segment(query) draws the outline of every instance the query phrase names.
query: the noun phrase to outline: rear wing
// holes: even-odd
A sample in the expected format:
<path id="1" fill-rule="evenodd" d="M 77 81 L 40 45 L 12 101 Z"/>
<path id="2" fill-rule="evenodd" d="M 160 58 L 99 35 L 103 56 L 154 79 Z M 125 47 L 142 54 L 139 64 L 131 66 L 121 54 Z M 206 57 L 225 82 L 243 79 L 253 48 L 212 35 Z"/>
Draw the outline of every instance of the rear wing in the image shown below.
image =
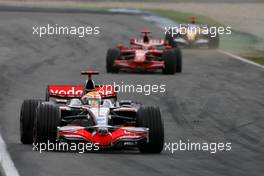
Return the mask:
<path id="1" fill-rule="evenodd" d="M 80 98 L 83 96 L 83 92 L 85 88 L 85 86 L 73 85 L 49 85 L 48 87 L 47 85 L 46 99 L 48 100 L 50 97 L 59 98 L 69 99 L 74 98 Z M 100 94 L 102 98 L 116 98 L 117 95 L 116 94 L 114 86 L 110 85 L 96 85 L 94 91 L 96 91 Z"/>

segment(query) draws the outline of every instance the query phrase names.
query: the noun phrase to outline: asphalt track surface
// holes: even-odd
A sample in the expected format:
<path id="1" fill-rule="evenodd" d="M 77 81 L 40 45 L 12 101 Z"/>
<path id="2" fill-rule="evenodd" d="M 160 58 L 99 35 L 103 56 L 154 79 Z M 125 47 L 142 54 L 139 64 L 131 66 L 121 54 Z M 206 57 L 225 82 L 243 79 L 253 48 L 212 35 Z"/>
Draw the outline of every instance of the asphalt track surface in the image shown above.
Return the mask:
<path id="1" fill-rule="evenodd" d="M 77 175 L 123 175 L 132 176 L 136 175 L 197 176 L 213 175 L 218 176 L 255 176 L 263 174 L 264 154 L 263 144 L 264 124 L 264 79 L 264 73 L 262 69 L 231 58 L 216 51 L 198 50 L 183 50 L 183 73 L 174 75 L 150 74 L 107 74 L 105 70 L 105 56 L 107 48 L 121 42 L 127 43 L 128 39 L 142 29 L 148 28 L 153 31 L 153 36 L 161 36 L 161 30 L 153 24 L 149 24 L 138 16 L 119 15 L 50 13 L 20 12 L 0 12 L 0 108 L 1 112 L 0 119 L 1 133 L 6 142 L 11 156 L 20 174 L 24 176 L 31 175 L 45 176 L 60 175 L 68 176 Z M 47 84 L 82 84 L 84 79 L 78 72 L 90 68 L 100 71 L 101 75 L 95 78 L 99 83 L 122 82 L 126 84 L 166 84 L 166 94 L 160 94 L 154 93 L 150 96 L 143 96 L 142 94 L 120 93 L 120 99 L 133 99 L 149 104 L 156 104 L 160 106 L 164 119 L 166 142 L 179 142 L 180 139 L 198 142 L 232 142 L 232 150 L 228 152 L 219 151 L 213 155 L 208 152 L 199 152 L 179 151 L 172 154 L 167 150 L 159 154 L 148 155 L 140 154 L 137 150 L 119 151 L 108 151 L 101 153 L 90 153 L 80 154 L 73 152 L 46 152 L 41 154 L 32 150 L 31 145 L 21 145 L 19 138 L 19 111 L 23 99 L 44 97 L 45 89 Z M 44 25 L 48 23 L 66 25 L 96 25 L 101 27 L 101 35 L 81 38 L 58 36 L 39 38 L 32 35 L 32 25 Z"/>

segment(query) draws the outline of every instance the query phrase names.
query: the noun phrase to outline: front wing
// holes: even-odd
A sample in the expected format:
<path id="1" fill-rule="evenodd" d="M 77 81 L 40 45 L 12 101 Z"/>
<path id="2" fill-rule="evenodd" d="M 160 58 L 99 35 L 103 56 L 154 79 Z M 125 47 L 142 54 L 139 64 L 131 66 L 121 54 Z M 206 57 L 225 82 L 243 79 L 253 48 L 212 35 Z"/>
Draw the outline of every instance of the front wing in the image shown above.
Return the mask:
<path id="1" fill-rule="evenodd" d="M 148 128 L 140 127 L 128 127 L 122 126 L 124 127 L 104 126 L 93 126 L 89 127 L 73 126 L 66 126 L 62 127 L 57 127 L 57 132 L 58 140 L 62 139 L 72 141 L 84 141 L 95 144 L 100 147 L 102 148 L 106 148 L 114 146 L 119 143 L 122 142 L 137 142 L 141 140 L 145 140 L 148 141 L 149 135 L 149 130 Z M 105 129 L 108 131 L 102 134 L 99 129 Z M 89 131 L 94 131 L 92 132 Z"/>
<path id="2" fill-rule="evenodd" d="M 151 70 L 160 69 L 164 69 L 165 65 L 164 67 L 164 61 L 150 61 L 140 62 L 136 62 L 129 60 L 116 60 L 114 64 L 114 66 L 115 66 L 121 69 L 138 70 Z"/>

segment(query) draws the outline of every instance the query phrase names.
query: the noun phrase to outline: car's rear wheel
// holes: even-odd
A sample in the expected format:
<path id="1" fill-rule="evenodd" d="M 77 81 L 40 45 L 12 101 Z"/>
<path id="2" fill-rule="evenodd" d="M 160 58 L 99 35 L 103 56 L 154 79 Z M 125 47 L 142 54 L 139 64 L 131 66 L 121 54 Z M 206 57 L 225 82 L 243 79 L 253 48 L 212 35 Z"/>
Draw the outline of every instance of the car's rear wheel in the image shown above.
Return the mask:
<path id="1" fill-rule="evenodd" d="M 174 50 L 165 50 L 162 56 L 162 60 L 164 61 L 164 66 L 163 73 L 166 74 L 174 74 L 176 70 L 176 65 L 175 54 Z"/>
<path id="2" fill-rule="evenodd" d="M 172 35 L 172 30 L 169 30 L 165 35 L 165 39 L 171 47 L 176 48 L 177 48 L 177 44 L 174 40 L 174 39 Z"/>
<path id="3" fill-rule="evenodd" d="M 174 49 L 175 53 L 176 66 L 175 71 L 179 73 L 182 72 L 182 54 L 180 49 L 178 48 L 176 48 Z"/>
<path id="4" fill-rule="evenodd" d="M 49 87 L 47 86 L 46 90 L 45 101 L 49 101 L 50 99 Z"/>
<path id="5" fill-rule="evenodd" d="M 34 121 L 36 114 L 36 110 L 37 106 L 41 103 L 42 100 L 24 100 L 21 107 L 20 116 L 20 139 L 23 144 L 32 144 L 33 140 L 33 131 Z"/>
<path id="6" fill-rule="evenodd" d="M 139 150 L 143 153 L 159 153 L 163 150 L 164 140 L 164 131 L 163 122 L 160 111 L 158 107 L 148 107 L 142 106 L 138 111 L 136 117 L 136 125 L 139 127 L 144 127 L 149 128 L 149 140 L 143 140 L 138 143 Z"/>
<path id="7" fill-rule="evenodd" d="M 214 37 L 209 36 L 209 41 L 208 45 L 210 46 L 207 46 L 211 49 L 218 49 L 219 47 L 220 41 L 219 34 L 218 34 Z"/>
<path id="8" fill-rule="evenodd" d="M 36 110 L 36 118 L 34 124 L 34 128 L 33 132 L 34 142 L 47 142 L 48 140 L 53 142 L 56 140 L 57 134 L 57 128 L 59 125 L 61 120 L 61 116 L 59 107 L 56 105 L 50 102 L 44 102 L 39 105 Z"/>
<path id="9" fill-rule="evenodd" d="M 110 50 L 109 48 L 107 52 L 106 63 L 106 68 L 107 72 L 111 73 L 115 73 L 119 71 L 119 68 L 118 67 L 114 65 L 115 60 L 119 59 L 120 55 L 120 50 L 117 48 L 110 48 Z"/>

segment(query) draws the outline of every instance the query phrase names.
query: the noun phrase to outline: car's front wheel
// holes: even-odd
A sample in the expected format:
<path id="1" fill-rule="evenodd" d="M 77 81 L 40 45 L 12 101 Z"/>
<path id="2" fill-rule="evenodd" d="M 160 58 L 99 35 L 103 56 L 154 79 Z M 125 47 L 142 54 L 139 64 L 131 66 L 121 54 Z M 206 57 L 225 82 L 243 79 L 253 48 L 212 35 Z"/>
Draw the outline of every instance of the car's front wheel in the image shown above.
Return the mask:
<path id="1" fill-rule="evenodd" d="M 173 37 L 172 34 L 173 31 L 172 30 L 168 30 L 170 31 L 166 32 L 165 37 L 165 41 L 167 41 L 170 46 L 174 48 L 177 48 L 178 47 L 176 42 L 175 42 Z"/>
<path id="2" fill-rule="evenodd" d="M 23 144 L 32 144 L 33 140 L 33 130 L 34 122 L 36 114 L 36 110 L 38 106 L 42 101 L 43 100 L 34 100 L 28 99 L 30 100 L 24 100 L 21 107 L 20 114 L 20 139 Z"/>
<path id="3" fill-rule="evenodd" d="M 207 46 L 211 49 L 218 49 L 220 44 L 220 38 L 218 33 L 215 37 L 209 36 L 209 41 L 208 45 L 210 46 Z"/>
<path id="4" fill-rule="evenodd" d="M 120 55 L 120 50 L 117 48 L 110 48 L 109 50 L 108 48 L 106 59 L 106 68 L 107 72 L 111 73 L 115 73 L 119 71 L 119 68 L 114 65 L 115 60 L 119 59 Z"/>
<path id="5" fill-rule="evenodd" d="M 174 49 L 175 53 L 176 66 L 175 71 L 178 73 L 182 72 L 182 54 L 180 49 L 178 48 L 176 48 Z"/>
<path id="6" fill-rule="evenodd" d="M 149 128 L 149 140 L 144 140 L 139 142 L 138 144 L 139 150 L 143 153 L 159 153 L 163 150 L 164 140 L 164 132 L 163 121 L 161 116 L 160 109 L 157 107 L 148 107 L 142 106 L 138 111 L 136 117 L 136 125 L 139 127 L 144 127 Z"/>
<path id="7" fill-rule="evenodd" d="M 164 65 L 163 72 L 165 74 L 174 74 L 176 70 L 176 63 L 177 65 L 176 61 L 175 56 L 176 58 L 174 50 L 165 50 L 162 56 L 162 60 L 164 61 Z"/>
<path id="8" fill-rule="evenodd" d="M 50 102 L 44 102 L 39 105 L 36 110 L 36 118 L 34 124 L 34 128 L 33 132 L 34 142 L 42 142 L 53 141 L 53 143 L 56 139 L 57 135 L 57 128 L 60 124 L 61 119 L 61 115 L 60 110 L 58 106 Z"/>

